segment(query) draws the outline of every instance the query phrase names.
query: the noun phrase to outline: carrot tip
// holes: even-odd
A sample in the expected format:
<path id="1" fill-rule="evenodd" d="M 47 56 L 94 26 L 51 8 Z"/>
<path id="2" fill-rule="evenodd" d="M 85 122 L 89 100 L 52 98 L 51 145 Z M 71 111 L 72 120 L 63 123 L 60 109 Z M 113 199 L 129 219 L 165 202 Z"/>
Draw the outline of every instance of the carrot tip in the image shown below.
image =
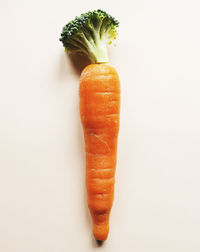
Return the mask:
<path id="1" fill-rule="evenodd" d="M 94 224 L 93 228 L 93 232 L 94 236 L 95 237 L 97 241 L 102 241 L 102 242 L 106 240 L 108 236 L 109 230 L 109 224 L 107 223 L 103 223 L 99 224 Z"/>

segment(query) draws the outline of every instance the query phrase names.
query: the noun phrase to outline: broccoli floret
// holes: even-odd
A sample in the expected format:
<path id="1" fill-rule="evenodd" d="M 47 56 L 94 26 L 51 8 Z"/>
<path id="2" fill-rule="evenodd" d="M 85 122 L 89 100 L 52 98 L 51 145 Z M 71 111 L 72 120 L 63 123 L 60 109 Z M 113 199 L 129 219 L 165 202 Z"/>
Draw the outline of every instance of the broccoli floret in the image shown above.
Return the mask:
<path id="1" fill-rule="evenodd" d="M 94 11 L 90 11 L 80 15 L 79 17 L 75 17 L 75 19 L 67 24 L 62 31 L 60 40 L 65 48 L 67 52 L 84 54 L 88 56 L 90 60 L 94 63 L 104 63 L 108 62 L 107 48 L 107 44 L 111 44 L 116 37 L 117 36 L 117 32 L 116 28 L 119 26 L 119 22 L 114 18 L 112 16 L 101 10 L 96 10 Z"/>

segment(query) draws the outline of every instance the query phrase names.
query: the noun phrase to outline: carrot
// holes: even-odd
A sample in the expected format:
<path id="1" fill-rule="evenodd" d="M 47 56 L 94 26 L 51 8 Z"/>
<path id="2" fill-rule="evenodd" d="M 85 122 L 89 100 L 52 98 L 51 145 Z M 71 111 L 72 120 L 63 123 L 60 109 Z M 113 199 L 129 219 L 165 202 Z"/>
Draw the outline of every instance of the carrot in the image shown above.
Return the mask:
<path id="1" fill-rule="evenodd" d="M 107 64 L 108 61 L 107 48 L 106 44 L 116 38 L 117 33 L 116 29 L 118 22 L 112 16 L 101 10 L 89 12 L 83 14 L 67 24 L 63 29 L 60 39 L 68 52 L 75 53 L 81 53 L 87 55 L 93 64 L 88 65 L 82 72 L 80 78 L 80 86 L 79 90 L 80 100 L 80 113 L 85 142 L 86 160 L 86 182 L 88 206 L 93 220 L 93 233 L 95 238 L 99 241 L 103 241 L 107 239 L 109 231 L 109 217 L 113 202 L 114 194 L 115 173 L 117 156 L 117 148 L 119 125 L 120 101 L 120 83 L 118 75 L 115 69 Z"/>
<path id="2" fill-rule="evenodd" d="M 81 75 L 80 82 L 80 112 L 82 124 L 84 132 L 86 155 L 86 180 L 88 199 L 88 204 L 92 217 L 94 225 L 93 230 L 94 235 L 97 240 L 106 240 L 109 230 L 109 216 L 113 201 L 115 177 L 116 156 L 117 148 L 117 142 L 119 126 L 120 96 L 120 83 L 117 73 L 113 67 L 105 64 L 91 64 L 84 69 Z"/>

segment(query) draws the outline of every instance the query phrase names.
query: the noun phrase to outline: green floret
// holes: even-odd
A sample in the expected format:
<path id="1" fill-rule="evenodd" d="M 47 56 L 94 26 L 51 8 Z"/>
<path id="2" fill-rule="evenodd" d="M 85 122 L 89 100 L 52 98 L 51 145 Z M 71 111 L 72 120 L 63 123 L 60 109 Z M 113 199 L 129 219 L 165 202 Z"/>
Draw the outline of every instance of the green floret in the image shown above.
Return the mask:
<path id="1" fill-rule="evenodd" d="M 90 11 L 85 13 L 78 17 L 75 17 L 75 19 L 67 24 L 62 31 L 60 40 L 67 51 L 67 52 L 84 54 L 88 56 L 90 60 L 94 63 L 104 63 L 108 62 L 107 48 L 107 44 L 111 44 L 114 39 L 116 38 L 117 34 L 116 28 L 119 26 L 119 22 L 111 16 L 105 12 L 101 10 L 96 10 L 94 11 Z"/>

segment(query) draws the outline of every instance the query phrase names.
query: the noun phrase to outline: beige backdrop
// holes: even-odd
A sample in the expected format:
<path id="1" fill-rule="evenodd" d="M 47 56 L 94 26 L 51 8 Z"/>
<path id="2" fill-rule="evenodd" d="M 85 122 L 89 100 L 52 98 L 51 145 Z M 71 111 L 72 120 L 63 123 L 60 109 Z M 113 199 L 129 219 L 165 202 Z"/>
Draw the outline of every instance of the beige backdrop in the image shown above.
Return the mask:
<path id="1" fill-rule="evenodd" d="M 64 0 L 52 1 L 1 0 L 0 17 L 0 172 L 0 252 L 89 252 L 93 251 L 112 252 L 132 251 L 137 252 L 200 252 L 200 203 L 199 199 L 200 183 L 200 121 L 199 117 L 200 101 L 200 35 L 199 31 L 200 17 L 200 4 L 198 0 L 141 0 L 127 1 L 101 0 L 98 4 L 93 0 L 77 1 Z M 111 228 L 108 241 L 101 248 L 97 248 L 91 234 L 91 221 L 87 210 L 84 179 L 84 148 L 78 108 L 78 93 L 80 69 L 73 66 L 78 60 L 72 60 L 65 55 L 62 45 L 58 40 L 62 27 L 75 16 L 97 8 L 102 8 L 120 20 L 119 36 L 116 42 L 118 46 L 109 48 L 110 62 L 118 71 L 121 81 L 122 93 L 121 116 L 115 198 L 111 216 Z"/>

